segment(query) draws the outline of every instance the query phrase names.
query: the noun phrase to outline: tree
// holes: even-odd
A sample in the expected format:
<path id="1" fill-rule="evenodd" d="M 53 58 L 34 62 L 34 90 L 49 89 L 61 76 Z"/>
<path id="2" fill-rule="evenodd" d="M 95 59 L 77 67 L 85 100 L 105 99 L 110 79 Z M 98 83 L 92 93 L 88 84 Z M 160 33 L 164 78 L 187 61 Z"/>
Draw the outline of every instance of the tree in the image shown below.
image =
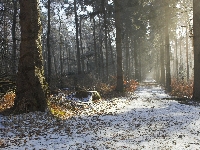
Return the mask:
<path id="1" fill-rule="evenodd" d="M 80 49 L 79 45 L 78 30 L 79 26 L 78 19 L 77 9 L 78 11 L 77 7 L 76 0 L 74 0 L 74 8 L 75 18 L 76 32 L 76 41 L 77 55 L 77 62 L 78 74 L 81 74 L 81 69 L 80 54 Z"/>
<path id="2" fill-rule="evenodd" d="M 16 92 L 16 98 L 14 102 L 14 113 L 21 113 L 35 111 L 45 111 L 46 107 L 46 96 L 47 86 L 45 80 L 42 59 L 41 33 L 42 28 L 41 25 L 39 7 L 39 0 L 27 0 L 29 1 L 20 0 L 20 15 L 21 35 L 20 56 L 17 76 L 16 87 L 17 85 Z"/>
<path id="3" fill-rule="evenodd" d="M 165 55 L 163 49 L 163 42 L 161 38 L 161 42 L 162 44 L 160 46 L 160 83 L 163 85 L 165 85 Z"/>
<path id="4" fill-rule="evenodd" d="M 194 78 L 193 95 L 193 99 L 198 100 L 200 100 L 200 83 L 199 85 L 200 81 L 200 4 L 198 0 L 193 0 L 193 23 L 194 39 L 193 38 L 194 46 Z"/>
<path id="5" fill-rule="evenodd" d="M 13 52 L 12 56 L 13 66 L 12 65 L 13 69 L 12 67 L 13 75 L 17 74 L 16 73 L 16 47 L 17 49 L 16 40 L 16 21 L 17 7 L 17 1 L 13 0 L 12 0 L 13 4 L 13 10 L 14 8 L 13 17 L 12 32 L 13 47 L 12 48 Z"/>
<path id="6" fill-rule="evenodd" d="M 106 13 L 106 5 L 108 4 L 104 3 L 107 1 L 103 0 L 101 1 L 102 9 L 103 17 L 104 21 L 105 39 L 104 43 L 105 43 L 106 57 L 106 81 L 108 81 L 108 74 L 109 76 L 108 67 L 108 47 L 107 44 L 108 46 L 107 42 L 108 44 L 107 40 L 108 36 L 107 38 L 107 20 L 106 16 L 107 18 Z"/>
<path id="7" fill-rule="evenodd" d="M 51 26 L 50 21 L 50 2 L 51 4 L 50 0 L 48 0 L 48 7 L 47 5 L 48 9 L 48 22 L 47 37 L 47 44 L 48 58 L 48 83 L 50 86 L 51 76 L 51 57 L 50 42 L 50 30 Z"/>
<path id="8" fill-rule="evenodd" d="M 139 50 L 138 46 L 139 48 L 138 44 L 139 45 L 137 40 L 135 37 L 134 42 L 134 55 L 135 69 L 135 79 L 138 81 L 140 81 L 140 77 L 139 66 Z"/>
<path id="9" fill-rule="evenodd" d="M 167 92 L 171 92 L 171 81 L 170 66 L 170 49 L 169 34 L 169 26 L 168 21 L 166 21 L 165 34 L 165 41 L 166 57 L 166 88 Z M 170 17 L 168 13 L 167 12 L 168 8 L 169 9 L 168 5 L 170 4 L 167 4 L 167 7 L 165 9 L 166 20 L 169 20 Z"/>
<path id="10" fill-rule="evenodd" d="M 121 40 L 121 20 L 120 22 L 121 13 L 120 0 L 114 0 L 115 10 L 115 19 L 116 35 L 116 43 L 117 59 L 117 83 L 116 90 L 120 92 L 123 92 L 123 76 L 122 61 L 122 57 Z"/>

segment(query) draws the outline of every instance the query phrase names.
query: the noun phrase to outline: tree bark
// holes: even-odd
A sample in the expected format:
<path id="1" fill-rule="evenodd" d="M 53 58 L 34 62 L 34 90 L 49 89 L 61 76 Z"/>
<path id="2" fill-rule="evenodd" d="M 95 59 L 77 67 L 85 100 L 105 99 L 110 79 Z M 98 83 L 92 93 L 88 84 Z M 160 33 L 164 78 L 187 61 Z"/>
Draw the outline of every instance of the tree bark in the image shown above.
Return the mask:
<path id="1" fill-rule="evenodd" d="M 80 40 L 80 44 L 81 54 L 83 57 L 84 52 L 83 53 L 83 48 L 82 35 L 82 21 L 83 19 L 81 15 L 80 17 L 79 29 L 79 33 L 80 37 L 79 36 Z M 81 61 L 81 69 L 83 73 L 85 69 L 84 66 L 84 59 L 85 58 L 81 57 L 80 57 Z"/>
<path id="2" fill-rule="evenodd" d="M 139 71 L 139 82 L 143 81 L 142 80 L 142 61 L 141 54 L 142 50 L 141 52 L 142 49 L 139 50 L 138 48 L 138 57 Z M 139 39 L 139 43 L 137 44 L 141 45 L 142 41 L 141 43 L 141 39 Z"/>
<path id="3" fill-rule="evenodd" d="M 78 74 L 81 74 L 81 70 L 80 55 L 79 40 L 78 35 L 78 27 L 79 29 L 78 18 L 77 11 L 76 0 L 74 0 L 74 8 L 75 18 L 76 32 L 76 40 L 77 54 L 77 64 Z"/>
<path id="4" fill-rule="evenodd" d="M 166 88 L 167 92 L 171 92 L 171 80 L 170 65 L 170 48 L 169 37 L 168 22 L 166 22 L 165 37 L 166 55 Z M 168 21 L 168 17 L 169 18 L 167 14 L 165 15 L 167 15 L 166 18 Z"/>
<path id="5" fill-rule="evenodd" d="M 135 79 L 135 74 L 133 74 L 135 68 L 134 67 L 134 36 L 131 35 L 131 44 L 130 42 L 131 48 L 131 54 L 130 52 L 131 58 L 131 64 L 130 68 L 131 70 L 130 69 L 131 73 L 131 78 L 134 79 Z"/>
<path id="6" fill-rule="evenodd" d="M 50 2 L 51 4 L 50 0 L 48 0 L 48 22 L 47 37 L 47 45 L 48 59 L 48 83 L 50 86 L 51 78 L 51 65 L 52 65 L 51 61 L 51 57 L 50 42 L 50 30 L 51 26 L 50 21 Z"/>
<path id="7" fill-rule="evenodd" d="M 63 85 L 62 81 L 63 71 L 63 58 L 62 51 L 63 47 L 62 49 L 63 40 L 62 42 L 61 28 L 62 23 L 61 22 L 61 18 L 59 14 L 59 52 L 60 58 L 59 56 L 60 62 L 60 87 L 64 88 L 62 87 Z"/>
<path id="8" fill-rule="evenodd" d="M 125 62 L 126 66 L 126 72 L 125 76 L 126 74 L 126 79 L 129 79 L 129 73 L 130 67 L 129 69 L 130 61 L 129 63 L 130 58 L 129 49 L 129 41 L 128 37 L 129 39 L 128 31 L 126 31 L 125 40 L 125 44 L 126 54 L 126 58 Z"/>
<path id="9" fill-rule="evenodd" d="M 107 82 L 108 80 L 109 73 L 108 70 L 108 48 L 107 44 L 108 46 L 107 42 L 108 44 L 107 39 L 107 24 L 106 11 L 106 7 L 105 9 L 106 5 L 105 2 L 107 1 L 103 0 L 102 1 L 102 7 L 104 22 L 104 28 L 105 32 L 104 30 L 105 34 L 105 41 L 104 39 L 105 44 L 106 56 L 106 78 L 105 78 Z"/>
<path id="10" fill-rule="evenodd" d="M 134 66 L 135 70 L 135 80 L 138 81 L 140 80 L 139 77 L 140 79 L 139 75 L 140 77 L 139 72 L 139 60 L 138 47 L 138 43 L 135 37 L 134 39 L 134 64 L 135 68 Z"/>
<path id="11" fill-rule="evenodd" d="M 120 20 L 121 14 L 121 9 L 120 0 L 114 0 L 115 10 L 115 19 L 116 35 L 116 43 L 117 59 L 117 80 L 116 91 L 123 92 L 123 77 L 122 60 L 122 56 L 121 39 L 121 18 Z"/>
<path id="12" fill-rule="evenodd" d="M 16 30 L 15 32 L 16 28 L 16 21 L 17 7 L 17 1 L 13 0 L 12 0 L 13 4 L 13 10 L 14 8 L 13 17 L 12 32 L 13 48 L 12 46 L 13 51 L 12 49 L 13 52 L 12 57 L 13 65 L 12 63 L 13 66 L 12 67 L 13 75 L 16 75 L 16 47 L 17 49 L 16 42 Z"/>
<path id="13" fill-rule="evenodd" d="M 162 85 L 165 85 L 165 64 L 164 66 L 165 61 L 165 57 L 163 47 L 163 45 L 160 45 L 160 70 L 161 72 L 160 81 Z"/>
<path id="14" fill-rule="evenodd" d="M 105 75 L 104 74 L 104 60 L 103 62 L 104 59 L 103 54 L 104 56 L 103 51 L 103 46 L 102 33 L 101 24 L 101 20 L 100 16 L 98 16 L 99 20 L 98 19 L 99 29 L 99 48 L 98 55 L 99 53 L 98 58 L 98 64 L 99 68 L 98 66 L 99 70 L 98 68 L 99 72 L 99 76 L 102 78 L 100 79 L 103 79 Z"/>
<path id="15" fill-rule="evenodd" d="M 156 58 L 157 56 L 156 67 L 156 80 L 158 83 L 160 74 L 158 67 L 159 69 L 160 65 L 159 60 L 160 62 L 159 57 L 159 52 L 157 50 L 157 54 Z"/>
<path id="16" fill-rule="evenodd" d="M 8 24 L 6 18 L 7 18 L 6 15 L 6 11 L 3 11 L 3 35 L 2 48 L 3 46 L 2 51 L 4 52 L 5 56 L 8 55 L 8 31 L 7 33 L 8 28 Z M 8 59 L 5 58 L 3 59 L 5 64 L 4 69 L 2 69 L 4 72 L 8 74 L 9 70 L 9 63 Z"/>
<path id="17" fill-rule="evenodd" d="M 117 74 L 115 73 L 116 71 L 115 67 L 116 69 L 114 58 L 113 54 L 114 56 L 113 52 L 112 43 L 111 39 L 112 40 L 111 36 L 110 38 L 110 34 L 108 32 L 109 44 L 111 54 L 110 57 L 111 55 L 111 60 L 112 66 L 111 64 L 112 70 L 112 75 L 113 75 Z"/>
<path id="18" fill-rule="evenodd" d="M 200 41 L 199 43 L 200 39 L 200 5 L 199 0 L 193 0 L 193 27 L 194 35 L 193 39 L 194 45 L 194 78 L 193 95 L 193 99 L 198 100 L 199 102 L 200 98 Z"/>
<path id="19" fill-rule="evenodd" d="M 187 83 L 189 80 L 189 69 L 188 56 L 188 35 L 189 37 L 188 32 L 187 21 L 186 23 L 186 58 L 187 72 Z"/>
<path id="20" fill-rule="evenodd" d="M 16 85 L 17 85 L 16 94 L 16 98 L 14 102 L 14 113 L 23 113 L 35 111 L 45 111 L 47 105 L 46 102 L 46 97 L 47 85 L 45 81 L 42 57 L 41 33 L 41 28 L 42 30 L 39 11 L 39 0 L 30 0 L 26 1 L 24 0 L 20 0 L 20 17 L 21 33 L 20 56 L 19 62 L 19 66 Z"/>
<path id="21" fill-rule="evenodd" d="M 98 71 L 98 67 L 97 63 L 98 65 L 97 61 L 98 63 L 97 58 L 97 52 L 96 39 L 96 24 L 95 17 L 93 17 L 93 37 L 94 47 L 95 59 L 94 57 L 95 61 L 95 73 L 97 76 L 97 73 L 99 77 Z"/>
<path id="22" fill-rule="evenodd" d="M 175 49 L 176 53 L 175 51 L 176 59 L 175 60 L 176 68 L 175 66 L 176 72 L 176 80 L 180 79 L 179 78 L 178 73 L 178 53 L 177 55 L 178 51 L 178 43 L 177 38 L 175 42 L 176 48 Z"/>

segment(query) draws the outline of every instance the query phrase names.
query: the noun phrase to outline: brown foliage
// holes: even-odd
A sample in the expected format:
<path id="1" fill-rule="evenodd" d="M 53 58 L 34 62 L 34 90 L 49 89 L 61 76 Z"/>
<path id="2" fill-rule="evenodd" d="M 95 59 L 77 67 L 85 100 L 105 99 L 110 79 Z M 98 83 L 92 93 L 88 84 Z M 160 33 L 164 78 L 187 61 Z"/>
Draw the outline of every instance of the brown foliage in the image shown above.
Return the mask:
<path id="1" fill-rule="evenodd" d="M 128 92 L 134 92 L 139 84 L 139 83 L 132 79 L 133 80 L 125 81 L 124 79 L 125 90 Z"/>
<path id="2" fill-rule="evenodd" d="M 171 95 L 174 96 L 178 97 L 179 98 L 192 98 L 193 92 L 193 81 L 192 81 L 188 83 L 184 82 L 186 81 L 180 80 L 182 81 L 177 81 L 176 79 L 172 79 L 171 86 L 172 90 Z"/>
<path id="3" fill-rule="evenodd" d="M 115 85 L 117 78 L 113 76 L 111 77 L 112 79 L 109 84 L 105 83 L 103 83 L 101 82 L 96 85 L 97 89 L 96 90 L 100 92 L 102 96 L 102 97 L 107 98 L 122 96 L 121 93 L 115 91 L 116 85 L 116 83 Z M 132 79 L 133 80 L 124 80 L 124 92 L 134 92 L 136 89 L 139 83 Z"/>
<path id="4" fill-rule="evenodd" d="M 16 94 L 15 96 L 15 92 L 11 91 L 10 91 L 5 94 L 3 96 L 0 100 L 0 111 L 2 111 L 8 108 L 10 108 L 14 105 L 14 101 Z"/>

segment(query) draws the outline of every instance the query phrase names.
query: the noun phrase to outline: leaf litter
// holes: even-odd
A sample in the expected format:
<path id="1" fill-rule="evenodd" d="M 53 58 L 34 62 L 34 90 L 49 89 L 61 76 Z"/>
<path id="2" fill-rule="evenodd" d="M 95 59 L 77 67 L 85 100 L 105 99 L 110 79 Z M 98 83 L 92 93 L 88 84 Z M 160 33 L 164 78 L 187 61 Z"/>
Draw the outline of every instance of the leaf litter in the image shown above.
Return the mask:
<path id="1" fill-rule="evenodd" d="M 0 116 L 0 148 L 7 149 L 36 149 L 34 150 L 45 149 L 52 150 L 59 149 L 63 150 L 84 149 L 114 149 L 125 149 L 129 150 L 138 149 L 146 149 L 150 150 L 159 149 L 182 150 L 186 149 L 191 150 L 196 149 L 200 149 L 200 107 L 197 106 L 181 104 L 174 100 L 165 100 L 169 97 L 161 87 L 157 85 L 145 85 L 145 84 L 138 87 L 136 91 L 124 97 L 109 99 L 94 103 L 89 104 L 87 107 L 76 112 L 76 114 L 70 115 L 64 119 L 60 119 L 47 112 L 34 112 L 26 114 L 6 116 Z"/>

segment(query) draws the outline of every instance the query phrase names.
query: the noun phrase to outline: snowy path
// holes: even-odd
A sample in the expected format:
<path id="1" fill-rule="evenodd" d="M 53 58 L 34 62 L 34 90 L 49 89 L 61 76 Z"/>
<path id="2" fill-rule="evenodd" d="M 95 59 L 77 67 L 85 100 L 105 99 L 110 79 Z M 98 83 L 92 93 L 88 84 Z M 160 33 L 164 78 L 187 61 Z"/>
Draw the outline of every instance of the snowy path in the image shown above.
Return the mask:
<path id="1" fill-rule="evenodd" d="M 85 149 L 90 150 L 97 149 L 102 150 L 107 149 L 120 150 L 124 149 L 131 150 L 137 149 L 138 150 L 186 150 L 184 149 L 193 150 L 200 149 L 200 107 L 185 105 L 172 100 L 164 100 L 162 99 L 168 97 L 160 87 L 155 85 L 151 85 L 147 86 L 139 86 L 134 95 L 113 100 L 111 100 L 116 102 L 103 110 L 104 105 L 98 105 L 83 111 L 80 115 L 63 121 L 59 121 L 54 118 L 50 117 L 43 113 L 32 113 L 25 115 L 6 117 L 0 116 L 0 144 L 4 142 L 3 149 L 34 149 L 63 150 L 70 149 L 68 150 Z M 95 109 L 99 112 L 95 114 L 91 109 Z"/>

